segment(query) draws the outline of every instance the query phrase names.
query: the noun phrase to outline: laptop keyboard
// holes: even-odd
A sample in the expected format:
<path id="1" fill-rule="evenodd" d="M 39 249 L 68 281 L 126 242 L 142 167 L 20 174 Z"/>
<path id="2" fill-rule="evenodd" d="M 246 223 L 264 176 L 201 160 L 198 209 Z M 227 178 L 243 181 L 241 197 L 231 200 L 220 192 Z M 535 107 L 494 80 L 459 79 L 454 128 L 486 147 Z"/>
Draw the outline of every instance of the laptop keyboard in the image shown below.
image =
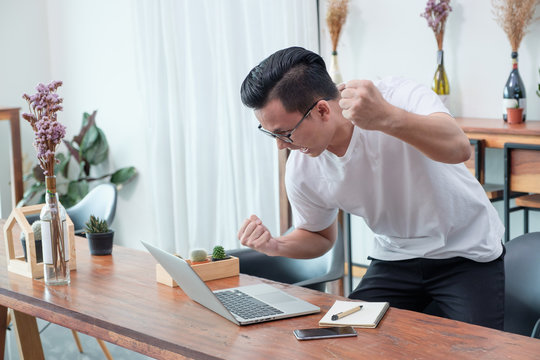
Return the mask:
<path id="1" fill-rule="evenodd" d="M 226 290 L 214 293 L 227 309 L 232 313 L 245 319 L 252 319 L 260 317 L 274 315 L 283 313 L 283 312 L 253 297 L 238 290 Z"/>

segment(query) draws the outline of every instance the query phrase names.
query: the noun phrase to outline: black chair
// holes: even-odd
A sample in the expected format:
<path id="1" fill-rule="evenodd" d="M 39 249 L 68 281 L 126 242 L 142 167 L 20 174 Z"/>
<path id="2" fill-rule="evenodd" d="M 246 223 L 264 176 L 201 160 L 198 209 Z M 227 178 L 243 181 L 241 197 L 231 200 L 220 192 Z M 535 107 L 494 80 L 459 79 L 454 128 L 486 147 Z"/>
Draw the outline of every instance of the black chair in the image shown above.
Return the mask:
<path id="1" fill-rule="evenodd" d="M 321 291 L 325 291 L 326 283 L 343 278 L 345 258 L 342 231 L 338 229 L 338 237 L 332 249 L 322 256 L 314 259 L 295 259 L 277 256 L 272 257 L 248 248 L 228 250 L 226 254 L 238 257 L 240 262 L 240 272 L 246 274 L 281 282 L 313 289 Z"/>
<path id="2" fill-rule="evenodd" d="M 540 145 L 509 143 L 505 143 L 504 148 L 504 176 L 505 180 L 504 197 L 504 224 L 506 229 L 505 236 L 505 242 L 508 242 L 510 238 L 510 213 L 515 211 L 524 210 L 524 233 L 528 233 L 529 229 L 529 210 L 540 211 Z M 515 198 L 515 207 L 510 206 L 510 201 L 515 191 L 525 193 Z"/>
<path id="3" fill-rule="evenodd" d="M 519 236 L 505 244 L 506 249 L 505 262 L 505 319 L 504 330 L 508 332 L 534 337 L 540 339 L 540 232 L 534 232 Z"/>
<path id="4" fill-rule="evenodd" d="M 490 183 L 485 183 L 485 144 L 485 140 L 481 139 L 469 139 L 472 150 L 472 156 L 464 163 L 469 170 L 477 179 L 483 187 L 487 197 L 492 202 L 503 200 L 504 196 L 504 184 Z M 511 197 L 515 197 L 525 195 L 524 193 L 512 192 Z"/>

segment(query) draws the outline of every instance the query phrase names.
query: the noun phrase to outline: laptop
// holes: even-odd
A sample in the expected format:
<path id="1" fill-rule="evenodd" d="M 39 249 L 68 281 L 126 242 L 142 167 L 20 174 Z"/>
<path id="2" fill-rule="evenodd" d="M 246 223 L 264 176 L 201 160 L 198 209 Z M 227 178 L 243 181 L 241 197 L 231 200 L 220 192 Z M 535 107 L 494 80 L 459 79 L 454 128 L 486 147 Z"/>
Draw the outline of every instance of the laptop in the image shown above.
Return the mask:
<path id="1" fill-rule="evenodd" d="M 320 313 L 320 308 L 300 299 L 290 295 L 268 284 L 259 284 L 219 290 L 212 292 L 186 261 L 178 257 L 153 246 L 145 242 L 140 241 L 171 276 L 185 293 L 194 301 L 211 310 L 237 325 L 245 325 L 316 313 Z"/>

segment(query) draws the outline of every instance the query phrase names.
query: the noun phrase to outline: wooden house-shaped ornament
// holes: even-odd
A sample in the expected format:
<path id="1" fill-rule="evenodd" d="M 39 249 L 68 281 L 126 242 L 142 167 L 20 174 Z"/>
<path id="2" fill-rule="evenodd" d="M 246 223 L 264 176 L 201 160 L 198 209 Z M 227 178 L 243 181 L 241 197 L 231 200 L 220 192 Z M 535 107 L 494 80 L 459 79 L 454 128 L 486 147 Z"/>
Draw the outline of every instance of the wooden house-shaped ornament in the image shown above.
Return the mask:
<path id="1" fill-rule="evenodd" d="M 44 275 L 43 262 L 37 262 L 35 240 L 31 225 L 27 220 L 27 216 L 35 215 L 39 215 L 44 204 L 38 204 L 38 205 L 16 208 L 12 211 L 4 226 L 4 234 L 8 271 L 27 277 L 35 279 L 42 278 Z M 68 227 L 69 259 L 69 265 L 70 271 L 76 270 L 76 257 L 74 231 L 74 224 L 66 213 L 66 223 Z M 16 256 L 15 251 L 15 240 L 19 241 L 17 234 L 17 224 L 21 233 L 25 233 L 27 261 L 24 256 Z"/>

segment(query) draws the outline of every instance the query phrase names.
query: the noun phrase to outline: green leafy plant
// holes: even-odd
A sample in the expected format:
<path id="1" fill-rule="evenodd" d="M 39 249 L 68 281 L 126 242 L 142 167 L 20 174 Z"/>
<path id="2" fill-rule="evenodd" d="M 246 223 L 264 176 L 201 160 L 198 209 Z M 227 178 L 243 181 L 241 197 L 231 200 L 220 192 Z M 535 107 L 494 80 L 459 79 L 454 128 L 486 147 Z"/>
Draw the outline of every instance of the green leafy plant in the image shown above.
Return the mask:
<path id="1" fill-rule="evenodd" d="M 213 248 L 212 259 L 217 260 L 222 260 L 227 258 L 224 248 L 222 246 L 218 245 Z"/>
<path id="2" fill-rule="evenodd" d="M 90 217 L 89 221 L 85 223 L 85 232 L 90 233 L 105 233 L 110 232 L 108 225 L 106 220 L 103 220 L 98 217 L 93 216 L 95 215 L 90 215 Z"/>
<path id="3" fill-rule="evenodd" d="M 136 169 L 132 167 L 125 167 L 110 173 L 97 176 L 91 176 L 91 167 L 105 162 L 108 157 L 109 146 L 105 134 L 96 124 L 96 110 L 92 114 L 84 113 L 80 132 L 70 141 L 62 140 L 67 149 L 67 153 L 60 153 L 56 154 L 57 161 L 54 172 L 57 176 L 57 188 L 61 203 L 68 208 L 79 202 L 90 190 L 90 183 L 98 181 L 102 182 L 108 180 L 119 187 L 131 180 L 136 174 Z M 34 180 L 31 186 L 25 193 L 18 206 L 23 206 L 33 203 L 43 203 L 45 196 L 45 178 L 40 168 L 37 164 L 29 174 L 25 175 L 24 180 Z"/>

